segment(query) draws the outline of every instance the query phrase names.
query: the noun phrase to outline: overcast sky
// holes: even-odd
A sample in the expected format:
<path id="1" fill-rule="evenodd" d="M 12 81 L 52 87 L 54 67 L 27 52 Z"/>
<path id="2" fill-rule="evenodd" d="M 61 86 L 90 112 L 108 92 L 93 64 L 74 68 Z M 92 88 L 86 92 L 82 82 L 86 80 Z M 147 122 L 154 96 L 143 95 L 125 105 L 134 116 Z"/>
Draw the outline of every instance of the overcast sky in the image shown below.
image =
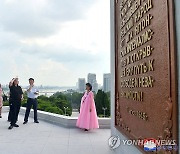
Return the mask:
<path id="1" fill-rule="evenodd" d="M 74 86 L 76 83 L 79 77 L 86 78 L 88 73 L 97 73 L 97 81 L 102 84 L 103 77 L 103 73 L 110 73 L 110 7 L 109 0 L 0 0 L 0 83 L 5 84 L 15 76 L 19 76 L 20 84 L 24 85 L 28 84 L 28 78 L 31 77 L 35 78 L 37 85 L 70 86 Z"/>

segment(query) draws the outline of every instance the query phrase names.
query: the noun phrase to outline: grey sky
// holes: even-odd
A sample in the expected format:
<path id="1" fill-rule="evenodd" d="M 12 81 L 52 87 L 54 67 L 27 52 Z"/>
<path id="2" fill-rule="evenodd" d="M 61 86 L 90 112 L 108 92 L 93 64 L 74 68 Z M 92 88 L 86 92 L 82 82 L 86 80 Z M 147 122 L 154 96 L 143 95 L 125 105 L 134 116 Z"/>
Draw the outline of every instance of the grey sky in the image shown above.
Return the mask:
<path id="1" fill-rule="evenodd" d="M 49 85 L 68 86 L 75 85 L 78 77 L 87 77 L 87 73 L 91 72 L 97 74 L 98 83 L 102 83 L 102 74 L 111 71 L 109 70 L 110 64 L 109 52 L 110 48 L 109 20 L 109 0 L 37 0 L 1 0 L 0 3 L 0 63 L 1 61 L 0 70 L 1 74 L 0 78 L 0 82 L 4 84 L 8 83 L 10 79 L 17 75 L 19 76 L 21 85 L 26 85 L 28 77 L 34 77 L 36 80 L 36 84 Z"/>

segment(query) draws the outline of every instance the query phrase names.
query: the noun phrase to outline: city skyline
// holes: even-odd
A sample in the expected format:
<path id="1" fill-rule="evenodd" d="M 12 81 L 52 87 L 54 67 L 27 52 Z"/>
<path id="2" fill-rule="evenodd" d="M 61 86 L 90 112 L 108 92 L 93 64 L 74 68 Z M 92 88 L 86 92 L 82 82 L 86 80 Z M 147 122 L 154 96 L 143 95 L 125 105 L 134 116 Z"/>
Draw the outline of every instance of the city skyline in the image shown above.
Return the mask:
<path id="1" fill-rule="evenodd" d="M 78 81 L 76 85 L 77 85 L 76 88 L 77 86 L 77 90 L 81 92 L 85 90 L 85 83 L 89 83 L 91 84 L 93 88 L 92 90 L 96 92 L 100 89 L 101 89 L 106 92 L 110 92 L 111 90 L 111 85 L 110 87 L 111 81 L 111 73 L 104 73 L 102 77 L 103 79 L 103 84 L 99 84 L 96 79 L 96 74 L 94 73 L 88 73 L 87 76 L 87 78 L 81 78 L 83 77 L 78 78 Z"/>
<path id="2" fill-rule="evenodd" d="M 29 77 L 34 77 L 36 85 L 67 86 L 75 85 L 77 78 L 85 76 L 90 72 L 94 72 L 97 76 L 97 81 L 101 84 L 103 83 L 102 74 L 110 71 L 110 6 L 109 1 L 99 0 L 89 0 L 85 1 L 77 0 L 75 4 L 72 0 L 67 1 L 59 0 L 22 1 L 20 4 L 18 0 L 2 0 L 0 3 L 0 43 L 1 41 L 0 50 L 1 55 L 0 60 L 1 64 L 0 69 L 1 74 L 0 83 L 4 84 L 8 84 L 11 79 L 16 76 L 19 76 L 20 85 L 27 85 Z"/>
<path id="3" fill-rule="evenodd" d="M 86 76 L 87 77 L 79 77 L 77 78 L 75 83 L 72 85 L 65 86 L 67 85 L 63 86 L 59 85 L 49 85 L 37 84 L 35 85 L 42 88 L 55 87 L 53 88 L 65 87 L 74 88 L 78 89 L 78 84 L 77 80 L 81 79 L 85 79 L 85 85 L 88 81 L 87 76 L 89 74 L 89 72 Z M 99 89 L 103 89 L 104 82 L 104 78 L 104 74 L 111 74 L 109 73 L 103 73 L 101 77 L 102 77 L 102 81 L 103 81 L 102 83 L 99 83 L 97 80 L 98 87 Z M 8 84 L 10 83 L 6 83 L 1 85 L 4 87 L 8 87 Z M 28 83 L 24 85 L 20 83 L 19 85 L 25 87 L 30 83 L 26 82 Z M 96 74 L 94 73 L 90 73 L 91 74 Z"/>

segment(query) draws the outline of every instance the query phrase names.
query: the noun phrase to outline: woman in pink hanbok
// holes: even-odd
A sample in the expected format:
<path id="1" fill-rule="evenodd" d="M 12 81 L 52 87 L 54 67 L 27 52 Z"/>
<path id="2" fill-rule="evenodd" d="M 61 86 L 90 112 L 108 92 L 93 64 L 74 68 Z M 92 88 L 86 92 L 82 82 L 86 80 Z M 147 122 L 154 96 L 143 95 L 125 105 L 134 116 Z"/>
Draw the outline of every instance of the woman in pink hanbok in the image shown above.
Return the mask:
<path id="1" fill-rule="evenodd" d="M 81 100 L 80 114 L 77 121 L 76 126 L 87 131 L 91 129 L 94 129 L 99 128 L 98 120 L 97 115 L 94 99 L 94 95 L 92 91 L 92 87 L 90 83 L 87 83 L 86 86 L 86 91 L 84 95 Z"/>
<path id="2" fill-rule="evenodd" d="M 3 101 L 3 97 L 2 99 L 3 92 L 1 84 L 0 85 L 0 118 L 2 118 L 1 112 L 2 114 Z"/>

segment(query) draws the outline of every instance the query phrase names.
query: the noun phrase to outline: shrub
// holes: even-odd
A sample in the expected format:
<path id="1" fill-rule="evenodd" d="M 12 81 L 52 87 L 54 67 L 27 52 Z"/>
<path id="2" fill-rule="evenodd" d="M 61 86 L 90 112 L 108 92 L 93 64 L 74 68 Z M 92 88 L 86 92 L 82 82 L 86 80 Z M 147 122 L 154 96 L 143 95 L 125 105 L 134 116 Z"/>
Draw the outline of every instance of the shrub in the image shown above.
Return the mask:
<path id="1" fill-rule="evenodd" d="M 6 102 L 3 102 L 3 106 L 9 106 L 9 102 L 8 101 L 4 101 Z"/>
<path id="2" fill-rule="evenodd" d="M 52 106 L 49 104 L 41 103 L 43 104 L 39 104 L 38 106 L 38 110 L 40 110 L 45 111 L 47 107 L 48 108 Z"/>
<path id="3" fill-rule="evenodd" d="M 38 110 L 54 113 L 58 114 L 63 115 L 65 111 L 64 107 L 68 107 L 67 112 L 66 110 L 66 114 L 70 116 L 72 113 L 72 108 L 70 103 L 67 99 L 65 95 L 62 93 L 55 93 L 57 94 L 50 97 L 42 96 L 44 95 L 39 96 L 37 102 L 38 100 Z M 25 93 L 24 95 L 24 99 L 21 104 L 22 107 L 26 107 L 27 105 L 27 97 Z M 9 106 L 9 102 L 7 101 L 2 104 L 5 106 Z"/>
<path id="4" fill-rule="evenodd" d="M 27 98 L 23 100 L 21 104 L 22 107 L 26 107 L 27 103 Z"/>
<path id="5" fill-rule="evenodd" d="M 41 96 L 38 96 L 38 100 L 42 100 L 46 101 L 50 99 L 49 98 L 43 95 L 39 95 Z"/>
<path id="6" fill-rule="evenodd" d="M 44 110 L 47 112 L 49 112 L 63 115 L 64 114 L 62 110 L 57 107 L 48 107 Z"/>
<path id="7" fill-rule="evenodd" d="M 98 117 L 103 118 L 105 116 L 103 114 L 99 114 Z"/>

